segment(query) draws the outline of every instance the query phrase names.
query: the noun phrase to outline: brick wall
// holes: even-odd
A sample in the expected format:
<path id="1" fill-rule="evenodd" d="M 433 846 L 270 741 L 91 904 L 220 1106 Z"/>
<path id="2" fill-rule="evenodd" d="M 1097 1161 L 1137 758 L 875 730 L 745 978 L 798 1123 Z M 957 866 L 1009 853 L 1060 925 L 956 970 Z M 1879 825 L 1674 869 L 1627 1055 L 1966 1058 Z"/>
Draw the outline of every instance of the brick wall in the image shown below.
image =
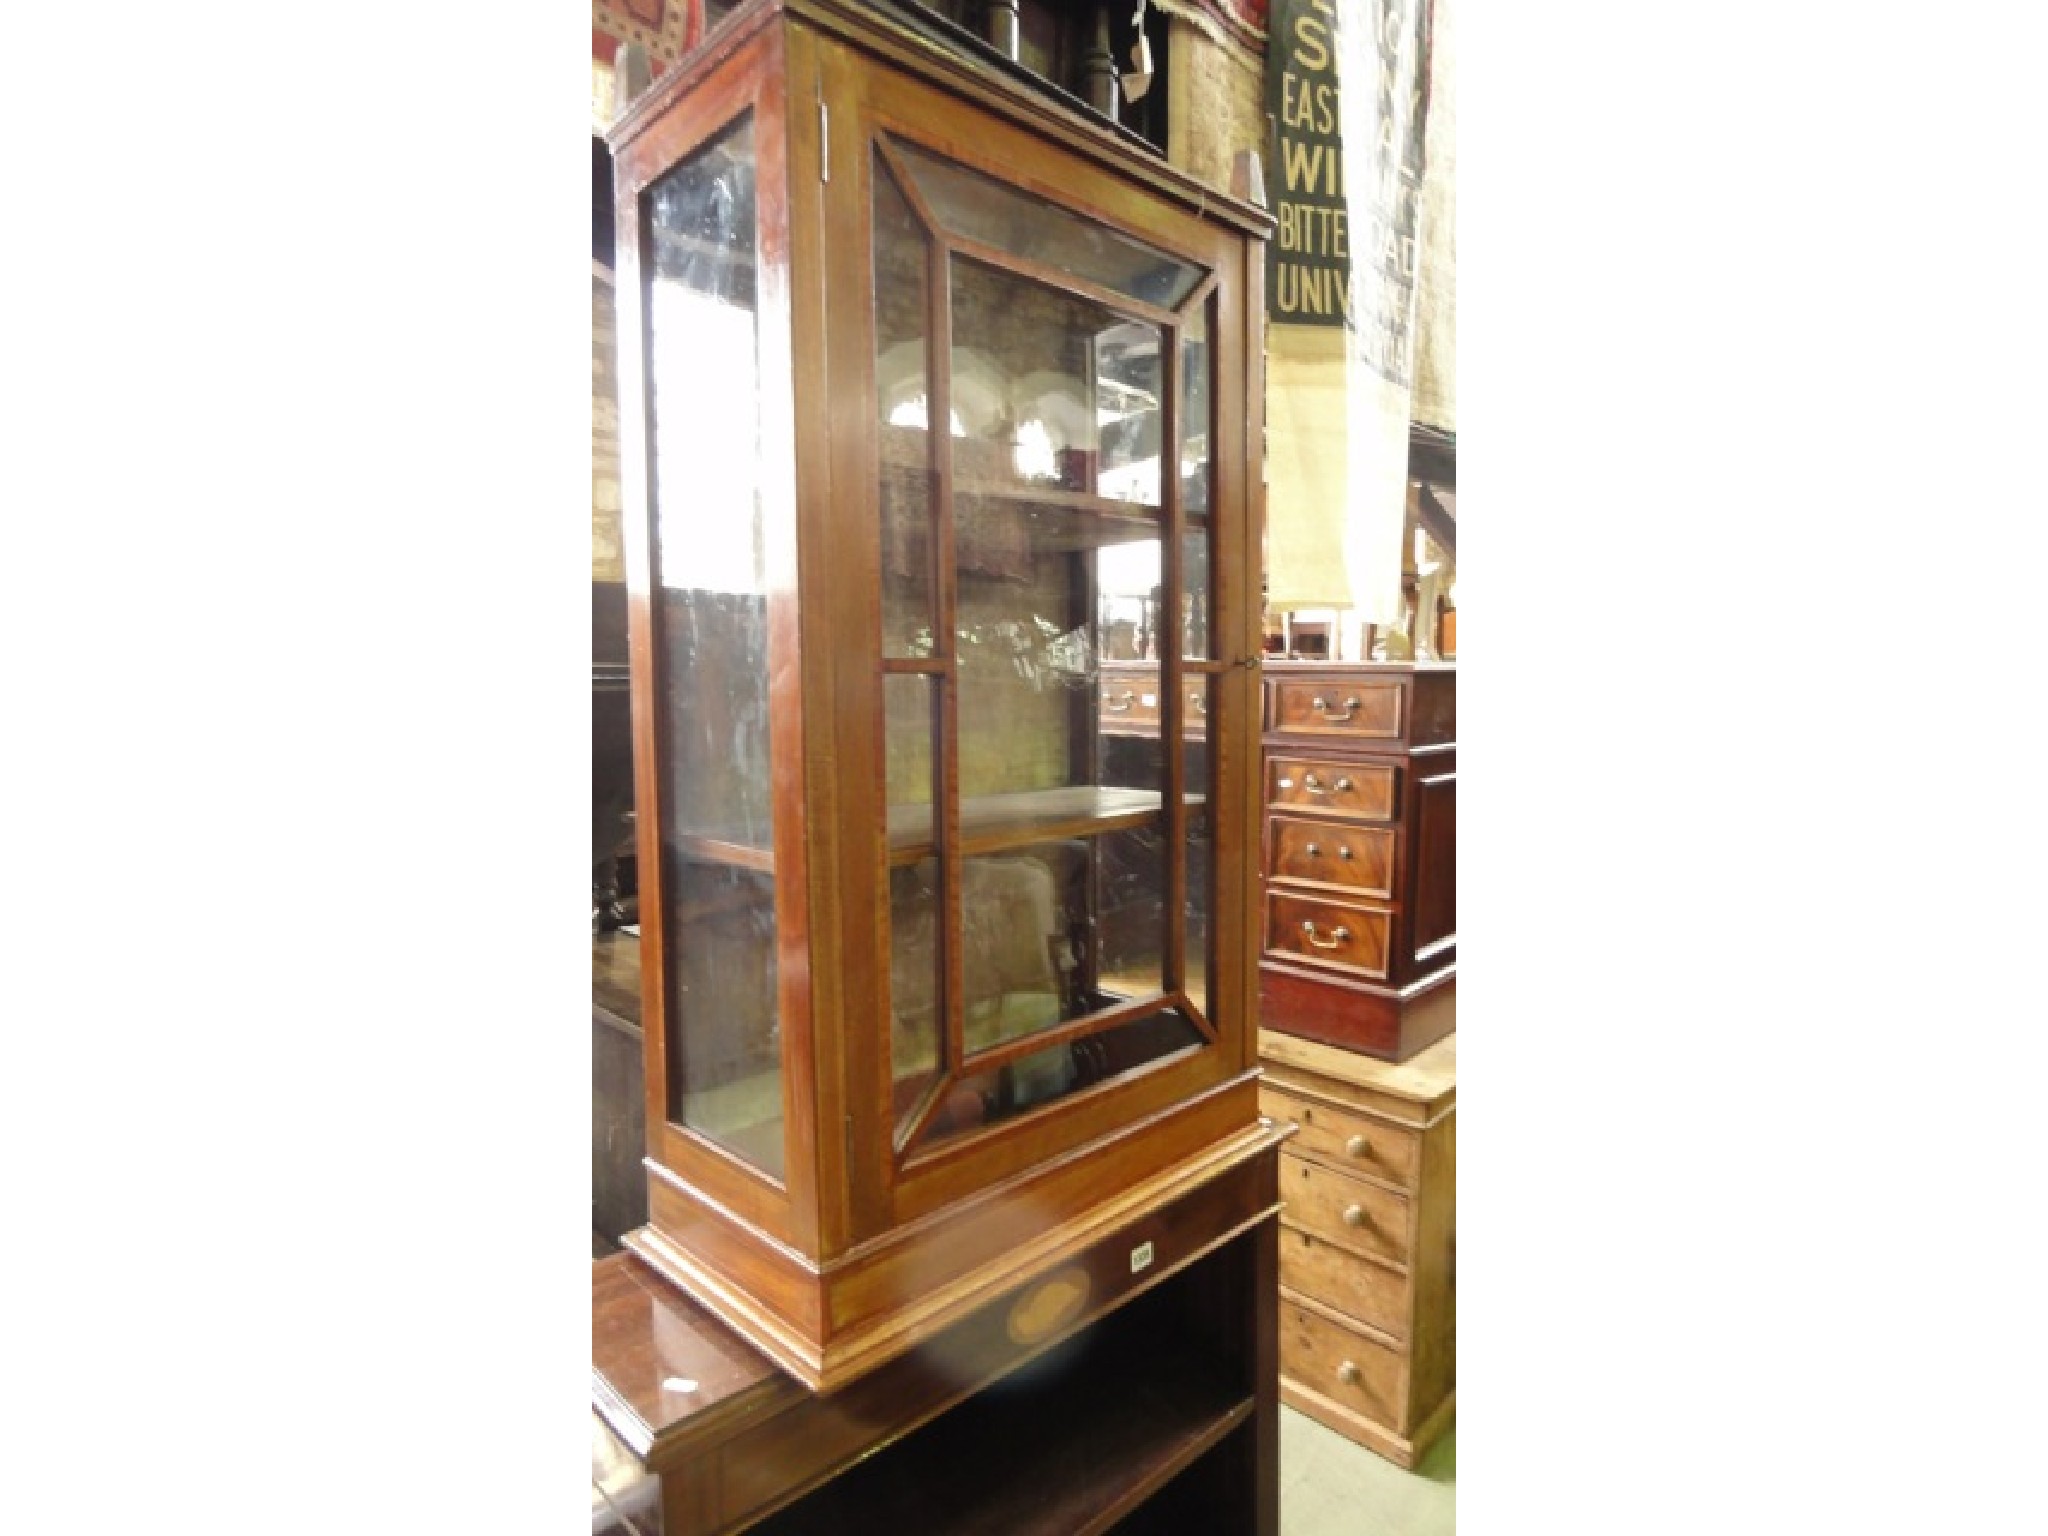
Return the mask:
<path id="1" fill-rule="evenodd" d="M 611 282 L 593 270 L 592 283 L 592 577 L 593 581 L 624 581 L 622 541 L 616 362 L 616 319 Z"/>

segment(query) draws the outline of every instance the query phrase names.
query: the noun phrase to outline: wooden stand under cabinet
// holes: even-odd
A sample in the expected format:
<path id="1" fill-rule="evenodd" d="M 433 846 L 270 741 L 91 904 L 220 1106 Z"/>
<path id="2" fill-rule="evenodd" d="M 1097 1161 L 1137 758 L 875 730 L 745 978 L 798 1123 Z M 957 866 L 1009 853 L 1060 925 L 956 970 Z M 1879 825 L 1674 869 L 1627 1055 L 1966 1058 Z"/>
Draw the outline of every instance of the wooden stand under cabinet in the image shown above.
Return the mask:
<path id="1" fill-rule="evenodd" d="M 1282 1402 L 1406 1468 L 1413 1468 L 1453 1419 L 1455 1400 L 1455 1033 L 1399 1066 L 1274 1032 L 1261 1030 L 1263 1112 L 1300 1126 L 1281 1156 L 1280 1349 Z"/>
<path id="2" fill-rule="evenodd" d="M 701 1536 L 752 1529 L 768 1536 L 850 1536 L 884 1532 L 1139 1536 L 1276 1536 L 1278 1528 L 1277 1152 L 1285 1127 L 1264 1127 L 1227 1155 L 1209 1158 L 1181 1197 L 1143 1210 L 1063 1266 L 1020 1285 L 905 1355 L 831 1395 L 810 1393 L 629 1252 L 593 1264 L 593 1536 Z"/>
<path id="3" fill-rule="evenodd" d="M 1260 968 L 1261 1026 L 1395 1061 L 1412 1055 L 1455 1030 L 1456 914 L 1456 673 L 1454 664 L 1350 664 L 1268 663 L 1265 669 L 1264 790 L 1264 942 Z"/>

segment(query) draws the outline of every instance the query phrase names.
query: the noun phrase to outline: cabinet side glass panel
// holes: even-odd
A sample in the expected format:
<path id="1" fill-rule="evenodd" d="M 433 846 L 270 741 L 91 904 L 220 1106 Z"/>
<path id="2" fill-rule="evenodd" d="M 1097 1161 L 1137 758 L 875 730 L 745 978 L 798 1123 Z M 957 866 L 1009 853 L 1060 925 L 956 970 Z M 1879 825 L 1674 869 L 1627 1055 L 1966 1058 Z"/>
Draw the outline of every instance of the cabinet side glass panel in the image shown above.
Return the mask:
<path id="1" fill-rule="evenodd" d="M 644 195 L 646 332 L 657 641 L 661 653 L 659 735 L 667 991 L 668 1115 L 779 1178 L 783 1168 L 782 1097 L 772 825 L 768 615 L 758 400 L 757 227 L 753 125 L 744 120 L 649 186 Z"/>

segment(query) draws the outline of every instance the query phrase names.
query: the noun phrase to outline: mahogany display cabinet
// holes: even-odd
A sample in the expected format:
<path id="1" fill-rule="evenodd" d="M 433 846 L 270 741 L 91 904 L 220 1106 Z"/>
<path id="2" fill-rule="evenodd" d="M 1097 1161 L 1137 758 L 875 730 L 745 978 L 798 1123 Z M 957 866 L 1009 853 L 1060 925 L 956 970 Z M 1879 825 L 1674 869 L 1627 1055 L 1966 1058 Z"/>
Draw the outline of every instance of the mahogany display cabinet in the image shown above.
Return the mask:
<path id="1" fill-rule="evenodd" d="M 643 969 L 649 1216 L 627 1247 L 815 1391 L 835 1391 L 1184 1190 L 1219 1155 L 1259 1136 L 1255 1051 L 1262 261 L 1269 216 L 1168 166 L 1146 145 L 995 57 L 940 38 L 911 10 L 819 0 L 759 0 L 731 11 L 614 125 L 622 432 Z M 1141 739 L 1103 731 L 1126 687 L 1117 658 L 1144 660 L 1158 706 Z"/>

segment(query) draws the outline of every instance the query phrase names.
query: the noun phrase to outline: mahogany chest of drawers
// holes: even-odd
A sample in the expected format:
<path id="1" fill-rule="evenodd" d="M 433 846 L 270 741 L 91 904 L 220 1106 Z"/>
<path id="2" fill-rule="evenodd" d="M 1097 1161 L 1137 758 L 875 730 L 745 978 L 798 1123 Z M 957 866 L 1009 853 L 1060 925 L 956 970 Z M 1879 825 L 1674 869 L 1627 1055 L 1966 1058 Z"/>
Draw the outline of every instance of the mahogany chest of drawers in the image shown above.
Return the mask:
<path id="1" fill-rule="evenodd" d="M 1300 1128 L 1281 1152 L 1280 1353 L 1282 1401 L 1404 1467 L 1413 1468 L 1449 1424 L 1455 1413 L 1455 1033 L 1400 1065 L 1262 1030 L 1262 1113 Z"/>
<path id="2" fill-rule="evenodd" d="M 1271 664 L 1266 668 L 1263 761 L 1261 1024 L 1265 1027 L 1399 1062 L 1455 1030 L 1456 911 L 1455 892 L 1456 733 L 1454 664 Z"/>

